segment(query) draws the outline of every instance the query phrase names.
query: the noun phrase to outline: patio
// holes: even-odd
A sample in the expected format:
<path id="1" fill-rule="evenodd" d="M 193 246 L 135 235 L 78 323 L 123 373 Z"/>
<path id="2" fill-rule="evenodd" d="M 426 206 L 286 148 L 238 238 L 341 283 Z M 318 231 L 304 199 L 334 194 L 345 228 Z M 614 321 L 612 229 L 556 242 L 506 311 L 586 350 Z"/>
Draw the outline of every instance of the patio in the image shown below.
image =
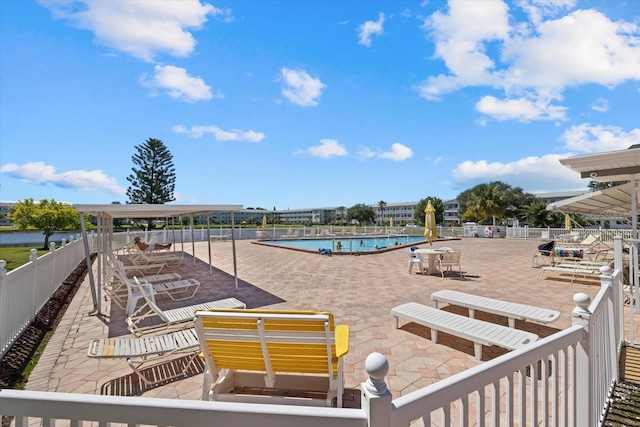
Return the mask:
<path id="1" fill-rule="evenodd" d="M 170 270 L 181 273 L 183 278 L 195 278 L 203 284 L 194 298 L 180 303 L 159 297 L 158 304 L 164 308 L 235 296 L 252 308 L 260 307 L 330 311 L 336 316 L 336 322 L 351 325 L 351 343 L 345 366 L 345 406 L 358 406 L 360 383 L 366 379 L 364 360 L 372 352 L 380 352 L 388 358 L 390 365 L 388 382 L 393 399 L 481 363 L 474 359 L 472 343 L 442 334 L 437 345 L 430 342 L 428 329 L 412 324 L 394 330 L 391 307 L 410 301 L 431 305 L 430 294 L 441 289 L 450 289 L 558 310 L 562 316 L 550 326 L 517 322 L 517 327 L 545 337 L 571 325 L 570 311 L 574 309 L 573 294 L 582 291 L 593 298 L 599 289 L 599 281 L 587 282 L 577 280 L 573 283 L 555 278 L 536 280 L 538 270 L 531 267 L 531 257 L 540 242 L 532 240 L 486 239 L 477 238 L 434 243 L 434 247 L 446 246 L 461 250 L 464 279 L 408 274 L 405 250 L 362 256 L 324 256 L 256 245 L 248 241 L 236 241 L 239 289 L 234 291 L 233 265 L 231 241 L 212 243 L 213 275 L 209 275 L 207 243 L 196 243 L 196 267 L 188 254 L 183 264 Z M 86 279 L 33 372 L 26 388 L 30 390 L 97 394 L 138 395 L 140 384 L 124 360 L 93 359 L 86 356 L 89 340 L 96 338 L 129 336 L 124 320 L 124 311 L 102 299 L 103 316 L 89 316 L 93 304 Z M 142 396 L 177 399 L 200 400 L 202 374 L 196 371 L 188 378 L 142 391 Z M 502 348 L 485 346 L 482 361 L 488 360 L 506 352 Z M 507 325 L 507 319 L 476 312 L 477 318 Z M 450 308 L 456 312 L 466 314 L 464 309 Z"/>

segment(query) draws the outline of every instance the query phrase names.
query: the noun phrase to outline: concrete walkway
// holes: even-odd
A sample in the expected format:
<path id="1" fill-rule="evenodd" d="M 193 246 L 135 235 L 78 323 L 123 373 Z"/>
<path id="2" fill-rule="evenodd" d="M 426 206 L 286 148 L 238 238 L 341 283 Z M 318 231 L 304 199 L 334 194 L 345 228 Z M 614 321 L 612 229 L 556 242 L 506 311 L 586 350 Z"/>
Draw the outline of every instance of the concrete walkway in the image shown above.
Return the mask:
<path id="1" fill-rule="evenodd" d="M 373 351 L 386 355 L 390 364 L 388 383 L 394 398 L 430 384 L 481 363 L 473 358 L 473 343 L 440 333 L 438 345 L 430 341 L 429 329 L 412 324 L 394 330 L 391 307 L 410 301 L 431 305 L 430 293 L 442 289 L 452 289 L 557 310 L 562 313 L 557 322 L 547 326 L 516 321 L 517 327 L 544 337 L 570 325 L 574 293 L 583 292 L 593 297 L 599 289 L 599 282 L 570 281 L 552 277 L 536 280 L 538 269 L 532 267 L 532 258 L 539 241 L 469 238 L 460 240 L 434 243 L 434 247 L 445 246 L 462 250 L 461 263 L 465 278 L 461 279 L 454 273 L 443 280 L 440 275 L 428 276 L 407 273 L 407 255 L 403 249 L 372 255 L 348 256 L 325 256 L 253 244 L 249 241 L 237 241 L 238 291 L 234 290 L 232 245 L 231 241 L 212 242 L 213 271 L 209 272 L 207 243 L 196 243 L 195 259 L 188 255 L 180 266 L 170 270 L 201 281 L 202 285 L 196 296 L 188 301 L 174 302 L 167 298 L 157 298 L 161 308 L 170 308 L 233 296 L 245 302 L 249 308 L 304 309 L 333 312 L 337 323 L 346 323 L 351 327 L 350 349 L 345 366 L 345 386 L 357 400 L 360 383 L 366 379 L 363 360 Z M 124 311 L 102 298 L 102 316 L 88 315 L 93 306 L 87 278 L 78 292 L 28 382 L 27 389 L 34 390 L 98 394 L 135 395 L 164 398 L 200 399 L 203 372 L 196 369 L 191 377 L 148 389 L 143 388 L 124 360 L 96 359 L 87 357 L 88 342 L 95 338 L 130 336 L 126 329 Z M 484 346 L 482 361 L 489 360 L 506 352 L 501 348 Z M 477 313 L 476 318 L 507 325 L 507 318 Z M 191 253 L 191 244 L 182 247 L 179 243 L 175 249 Z M 466 309 L 449 309 L 466 315 Z"/>

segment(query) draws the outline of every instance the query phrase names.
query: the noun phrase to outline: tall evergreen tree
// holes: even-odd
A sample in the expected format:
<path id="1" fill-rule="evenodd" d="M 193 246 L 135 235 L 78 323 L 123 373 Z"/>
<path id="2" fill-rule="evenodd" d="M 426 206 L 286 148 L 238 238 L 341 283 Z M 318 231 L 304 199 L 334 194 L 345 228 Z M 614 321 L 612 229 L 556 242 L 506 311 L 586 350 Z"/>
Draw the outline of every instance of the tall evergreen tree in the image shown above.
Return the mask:
<path id="1" fill-rule="evenodd" d="M 161 140 L 150 138 L 141 145 L 135 146 L 137 153 L 132 156 L 133 163 L 132 174 L 126 178 L 131 184 L 127 190 L 127 195 L 131 204 L 162 204 L 176 200 L 174 195 L 175 183 L 175 170 L 172 160 L 173 156 Z"/>

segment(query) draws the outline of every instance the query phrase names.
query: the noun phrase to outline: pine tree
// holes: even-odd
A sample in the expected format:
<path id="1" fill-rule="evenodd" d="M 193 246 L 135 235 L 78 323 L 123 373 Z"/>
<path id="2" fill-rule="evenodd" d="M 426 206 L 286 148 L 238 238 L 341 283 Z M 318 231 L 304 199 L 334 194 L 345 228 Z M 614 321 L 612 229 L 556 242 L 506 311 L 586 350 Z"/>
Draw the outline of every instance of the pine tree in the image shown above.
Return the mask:
<path id="1" fill-rule="evenodd" d="M 135 146 L 137 153 L 132 156 L 132 160 L 135 166 L 132 169 L 133 173 L 126 178 L 131 184 L 127 190 L 127 195 L 129 198 L 129 203 L 136 204 L 162 204 L 176 200 L 174 195 L 175 183 L 175 170 L 172 160 L 173 156 L 161 140 L 150 138 L 144 144 Z"/>

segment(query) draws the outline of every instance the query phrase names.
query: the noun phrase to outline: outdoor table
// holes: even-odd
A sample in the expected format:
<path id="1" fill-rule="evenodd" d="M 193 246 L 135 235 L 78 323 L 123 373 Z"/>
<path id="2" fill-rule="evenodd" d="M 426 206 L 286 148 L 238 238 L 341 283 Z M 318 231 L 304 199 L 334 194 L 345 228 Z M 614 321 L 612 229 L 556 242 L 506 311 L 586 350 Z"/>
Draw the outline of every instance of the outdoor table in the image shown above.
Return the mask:
<path id="1" fill-rule="evenodd" d="M 435 266 L 435 262 L 438 255 L 439 255 L 445 252 L 440 249 L 417 249 L 413 251 L 421 256 L 426 255 L 428 259 L 428 266 L 424 273 L 429 275 L 434 274 L 436 270 Z"/>

